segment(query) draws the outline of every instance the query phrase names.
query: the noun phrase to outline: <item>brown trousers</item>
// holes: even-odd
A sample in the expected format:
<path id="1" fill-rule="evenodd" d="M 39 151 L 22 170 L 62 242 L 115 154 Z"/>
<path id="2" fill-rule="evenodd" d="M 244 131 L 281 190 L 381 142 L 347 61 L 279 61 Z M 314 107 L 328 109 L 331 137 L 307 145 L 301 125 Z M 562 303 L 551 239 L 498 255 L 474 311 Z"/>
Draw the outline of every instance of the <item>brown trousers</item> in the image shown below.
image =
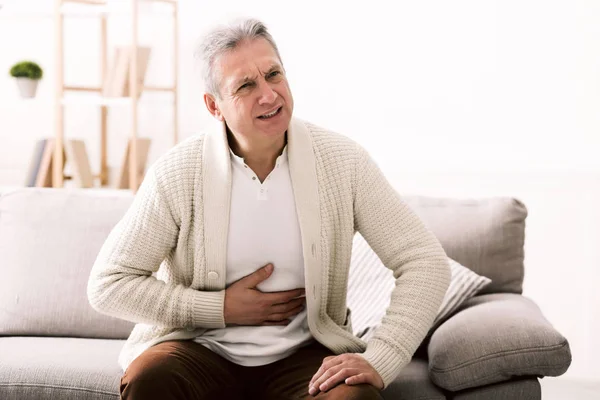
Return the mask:
<path id="1" fill-rule="evenodd" d="M 196 399 L 368 399 L 382 399 L 380 391 L 370 384 L 347 385 L 343 382 L 325 393 L 320 392 L 315 396 L 308 395 L 308 384 L 321 365 L 324 358 L 333 354 L 330 350 L 316 341 L 284 359 L 263 366 L 247 367 L 233 363 L 192 340 L 185 341 L 169 341 L 158 344 L 148 349 L 133 361 L 122 376 L 120 390 L 122 399 L 130 400 L 173 399 L 189 400 Z"/>

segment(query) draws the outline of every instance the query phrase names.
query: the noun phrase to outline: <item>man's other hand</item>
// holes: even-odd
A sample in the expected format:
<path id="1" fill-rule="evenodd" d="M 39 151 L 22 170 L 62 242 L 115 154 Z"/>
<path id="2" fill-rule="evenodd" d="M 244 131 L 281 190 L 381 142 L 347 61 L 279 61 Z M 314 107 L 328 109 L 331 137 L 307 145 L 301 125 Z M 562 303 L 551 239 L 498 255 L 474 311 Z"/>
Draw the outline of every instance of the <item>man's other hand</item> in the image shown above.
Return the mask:
<path id="1" fill-rule="evenodd" d="M 272 274 L 273 264 L 268 264 L 253 273 L 231 284 L 225 292 L 224 316 L 226 325 L 241 325 L 245 326 L 256 325 L 288 325 L 291 318 L 301 312 L 305 305 L 305 289 L 301 288 L 287 291 L 263 293 L 255 287 Z"/>
<path id="2" fill-rule="evenodd" d="M 324 358 L 322 365 L 310 381 L 309 386 L 309 394 L 314 395 L 320 392 L 326 392 L 342 382 L 348 385 L 363 384 L 370 384 L 381 390 L 384 386 L 382 378 L 369 362 L 360 355 L 355 353 L 347 353 L 336 356 L 332 356 Z"/>

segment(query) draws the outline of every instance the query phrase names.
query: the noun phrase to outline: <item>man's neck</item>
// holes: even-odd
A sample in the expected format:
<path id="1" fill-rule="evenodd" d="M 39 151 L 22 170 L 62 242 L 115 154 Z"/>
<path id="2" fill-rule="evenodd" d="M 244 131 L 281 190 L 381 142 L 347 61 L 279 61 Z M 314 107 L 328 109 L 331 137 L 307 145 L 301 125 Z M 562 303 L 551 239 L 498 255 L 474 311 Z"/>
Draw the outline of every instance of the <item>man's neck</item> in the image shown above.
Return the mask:
<path id="1" fill-rule="evenodd" d="M 256 172 L 259 177 L 268 175 L 274 168 L 277 159 L 281 154 L 287 142 L 287 132 L 283 135 L 282 139 L 273 142 L 259 143 L 255 143 L 238 139 L 227 126 L 227 137 L 230 147 L 234 154 L 244 159 L 245 163 Z"/>

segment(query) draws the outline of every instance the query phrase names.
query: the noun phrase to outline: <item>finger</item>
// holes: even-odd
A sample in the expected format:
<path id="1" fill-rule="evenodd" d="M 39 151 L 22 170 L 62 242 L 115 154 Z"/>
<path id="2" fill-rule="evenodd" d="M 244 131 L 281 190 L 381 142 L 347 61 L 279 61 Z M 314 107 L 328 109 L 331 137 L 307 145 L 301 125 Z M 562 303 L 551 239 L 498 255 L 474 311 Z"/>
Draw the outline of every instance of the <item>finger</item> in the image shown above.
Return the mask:
<path id="1" fill-rule="evenodd" d="M 285 313 L 300 306 L 304 306 L 305 302 L 304 298 L 299 298 L 289 301 L 288 303 L 275 305 L 271 306 L 270 312 L 273 313 Z"/>
<path id="2" fill-rule="evenodd" d="M 313 394 L 319 391 L 319 387 L 328 379 L 337 373 L 341 369 L 343 368 L 341 359 L 338 357 L 323 364 L 322 368 L 324 369 L 322 373 L 317 377 L 315 374 L 315 379 L 309 387 L 309 393 Z"/>
<path id="3" fill-rule="evenodd" d="M 304 306 L 300 306 L 290 311 L 285 313 L 281 313 L 271 314 L 268 319 L 270 321 L 279 321 L 290 318 L 296 315 L 302 311 L 303 307 Z"/>
<path id="4" fill-rule="evenodd" d="M 316 380 L 320 378 L 320 377 L 327 369 L 330 364 L 329 363 L 330 361 L 335 359 L 337 357 L 335 356 L 329 356 L 325 358 L 324 358 L 322 363 L 320 367 L 317 371 L 313 376 L 309 384 L 309 388 L 313 385 Z"/>
<path id="5" fill-rule="evenodd" d="M 336 374 L 337 374 L 342 367 L 340 366 L 334 366 L 330 368 L 329 368 L 317 379 L 315 381 L 311 387 L 309 389 L 309 394 L 314 395 L 320 391 L 320 387 L 329 379 Z"/>
<path id="6" fill-rule="evenodd" d="M 368 373 L 359 373 L 359 374 L 351 376 L 345 379 L 345 383 L 348 385 L 352 385 L 363 384 L 367 383 L 376 386 L 373 382 L 373 378 L 372 380 Z"/>
<path id="7" fill-rule="evenodd" d="M 267 264 L 266 266 L 259 269 L 243 278 L 244 282 L 244 286 L 250 288 L 254 288 L 260 283 L 268 278 L 271 274 L 273 270 L 273 264 Z"/>
<path id="8" fill-rule="evenodd" d="M 351 368 L 343 367 L 336 373 L 325 381 L 325 382 L 318 386 L 318 391 L 325 392 L 336 386 L 340 383 L 345 381 L 348 378 L 360 374 L 362 370 L 355 368 Z"/>

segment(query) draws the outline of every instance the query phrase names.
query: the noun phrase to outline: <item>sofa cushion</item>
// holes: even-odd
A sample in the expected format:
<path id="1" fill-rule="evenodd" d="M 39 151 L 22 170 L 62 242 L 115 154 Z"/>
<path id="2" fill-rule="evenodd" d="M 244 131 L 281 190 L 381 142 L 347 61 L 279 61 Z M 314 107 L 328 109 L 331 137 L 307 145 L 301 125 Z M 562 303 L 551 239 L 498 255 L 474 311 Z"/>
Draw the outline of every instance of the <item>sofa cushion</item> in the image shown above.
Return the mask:
<path id="1" fill-rule="evenodd" d="M 26 337 L 0 337 L 0 400 L 52 400 L 56 399 L 71 400 L 118 400 L 120 380 L 122 371 L 117 362 L 118 354 L 125 341 L 120 340 L 89 339 L 73 338 Z"/>
<path id="2" fill-rule="evenodd" d="M 382 397 L 386 400 L 445 400 L 446 398 L 443 391 L 432 383 L 428 376 L 428 369 L 426 360 L 418 358 L 413 358 L 407 366 L 403 368 L 398 376 L 382 393 Z"/>
<path id="3" fill-rule="evenodd" d="M 348 283 L 347 303 L 352 312 L 352 326 L 354 334 L 364 340 L 368 340 L 383 318 L 391 300 L 391 294 L 395 286 L 395 281 L 392 271 L 384 266 L 379 258 L 359 232 L 354 236 Z M 444 321 L 465 301 L 481 291 L 481 289 L 491 282 L 489 278 L 480 276 L 452 259 L 448 259 L 451 272 L 451 281 L 430 331 L 431 333 Z"/>
<path id="4" fill-rule="evenodd" d="M 472 199 L 437 198 L 421 196 L 405 196 L 405 201 L 432 231 L 441 243 L 448 256 L 482 276 L 492 279 L 492 283 L 484 288 L 481 293 L 521 293 L 524 273 L 524 252 L 525 220 L 527 216 L 527 210 L 524 204 L 516 199 L 508 197 L 499 197 Z"/>
<path id="5" fill-rule="evenodd" d="M 528 400 L 542 400 L 542 390 L 539 380 L 535 377 L 521 377 L 505 381 L 452 393 L 452 400 L 505 400 L 509 399 Z"/>
<path id="6" fill-rule="evenodd" d="M 432 336 L 428 346 L 430 377 L 435 384 L 448 390 L 455 391 L 499 382 L 521 376 L 558 376 L 566 372 L 571 362 L 571 355 L 568 342 L 545 318 L 538 307 L 532 300 L 517 294 L 489 294 L 475 297 L 466 302 L 456 314 L 440 326 Z"/>
<path id="7" fill-rule="evenodd" d="M 0 198 L 0 271 L 2 275 L 0 282 L 0 335 L 65 336 L 99 338 L 126 338 L 134 327 L 132 323 L 103 315 L 94 310 L 88 303 L 86 291 L 90 270 L 101 247 L 109 232 L 125 212 L 133 197 L 130 191 L 82 189 L 24 188 L 2 194 Z"/>

